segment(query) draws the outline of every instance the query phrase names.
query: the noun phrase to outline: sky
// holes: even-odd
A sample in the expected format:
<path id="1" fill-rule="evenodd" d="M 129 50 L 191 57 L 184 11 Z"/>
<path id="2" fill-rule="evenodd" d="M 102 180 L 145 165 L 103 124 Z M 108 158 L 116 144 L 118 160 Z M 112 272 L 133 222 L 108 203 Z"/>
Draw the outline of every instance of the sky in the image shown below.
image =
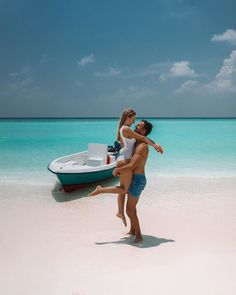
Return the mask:
<path id="1" fill-rule="evenodd" d="M 159 117 L 236 117 L 236 0 L 200 0 L 196 1 L 178 0 L 119 0 L 72 0 L 68 1 L 54 0 L 49 1 L 41 0 L 0 0 L 0 117 L 118 117 L 123 109 L 131 107 L 136 110 L 138 116 Z"/>

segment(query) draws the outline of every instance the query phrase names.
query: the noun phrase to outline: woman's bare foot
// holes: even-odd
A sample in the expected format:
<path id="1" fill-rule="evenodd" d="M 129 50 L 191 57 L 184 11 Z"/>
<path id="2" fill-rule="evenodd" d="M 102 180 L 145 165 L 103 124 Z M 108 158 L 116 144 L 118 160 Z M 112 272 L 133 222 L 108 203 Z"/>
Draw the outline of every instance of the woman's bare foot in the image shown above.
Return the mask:
<path id="1" fill-rule="evenodd" d="M 135 241 L 134 239 L 134 243 L 138 243 L 142 241 L 143 239 L 141 235 L 140 236 L 136 236 Z"/>
<path id="2" fill-rule="evenodd" d="M 102 188 L 101 186 L 97 186 L 95 190 L 88 195 L 91 196 L 95 196 L 99 194 Z"/>
<path id="3" fill-rule="evenodd" d="M 125 226 L 127 226 L 127 224 L 126 219 L 124 215 L 118 212 L 116 215 L 119 219 L 120 217 L 122 221 Z"/>

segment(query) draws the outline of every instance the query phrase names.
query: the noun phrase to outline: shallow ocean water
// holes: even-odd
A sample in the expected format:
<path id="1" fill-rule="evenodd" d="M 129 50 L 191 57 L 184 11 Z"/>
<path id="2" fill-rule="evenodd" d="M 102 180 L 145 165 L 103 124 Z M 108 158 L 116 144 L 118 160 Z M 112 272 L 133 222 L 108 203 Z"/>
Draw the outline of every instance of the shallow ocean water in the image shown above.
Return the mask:
<path id="1" fill-rule="evenodd" d="M 40 182 L 44 183 L 53 182 L 53 177 L 47 169 L 47 165 L 54 159 L 64 155 L 75 153 L 87 149 L 87 144 L 91 142 L 113 144 L 116 138 L 117 124 L 119 119 L 13 119 L 15 120 L 2 119 L 0 122 L 0 169 L 1 181 Z M 154 127 L 152 132 L 149 137 L 163 146 L 165 150 L 163 155 L 158 154 L 153 148 L 150 148 L 150 153 L 147 165 L 147 173 L 154 173 L 159 175 L 219 177 L 232 176 L 236 175 L 236 119 L 150 119 Z"/>

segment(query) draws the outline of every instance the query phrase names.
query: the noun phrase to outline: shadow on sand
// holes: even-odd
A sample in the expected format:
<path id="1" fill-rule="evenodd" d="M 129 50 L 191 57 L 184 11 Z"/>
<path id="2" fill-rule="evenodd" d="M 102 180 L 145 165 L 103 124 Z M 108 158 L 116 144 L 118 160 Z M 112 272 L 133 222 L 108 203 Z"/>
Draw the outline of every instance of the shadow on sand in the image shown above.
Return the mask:
<path id="1" fill-rule="evenodd" d="M 134 236 L 130 236 L 122 238 L 121 239 L 117 241 L 102 242 L 98 242 L 94 243 L 97 245 L 116 244 L 126 244 L 134 247 L 141 248 L 147 248 L 156 247 L 163 243 L 171 242 L 175 242 L 175 240 L 168 239 L 155 237 L 156 236 L 144 235 L 143 234 L 143 239 L 141 242 L 137 243 L 134 242 Z"/>
<path id="2" fill-rule="evenodd" d="M 81 188 L 72 192 L 64 192 L 64 191 L 61 185 L 58 181 L 56 182 L 54 187 L 52 191 L 51 192 L 54 199 L 58 202 L 66 202 L 71 201 L 85 197 L 88 197 L 88 194 L 94 190 L 97 186 L 97 185 L 108 186 L 113 186 L 118 185 L 119 180 L 116 178 L 109 178 L 111 179 L 104 180 L 97 183 L 92 184 L 87 186 L 83 188 Z"/>

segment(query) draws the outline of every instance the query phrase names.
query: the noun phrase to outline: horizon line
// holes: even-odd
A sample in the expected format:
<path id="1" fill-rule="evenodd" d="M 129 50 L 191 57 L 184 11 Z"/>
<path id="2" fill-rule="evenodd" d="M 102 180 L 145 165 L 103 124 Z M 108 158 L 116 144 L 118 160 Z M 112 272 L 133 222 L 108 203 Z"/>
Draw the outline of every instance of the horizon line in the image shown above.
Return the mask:
<path id="1" fill-rule="evenodd" d="M 28 119 L 68 119 L 108 119 L 119 119 L 120 117 L 116 116 L 118 117 L 0 117 L 0 120 L 5 120 L 5 119 L 9 120 L 16 119 L 23 119 L 21 120 Z M 196 117 L 169 117 L 163 116 L 163 117 L 145 116 L 139 116 L 137 118 L 157 119 L 236 119 L 236 117 Z"/>

